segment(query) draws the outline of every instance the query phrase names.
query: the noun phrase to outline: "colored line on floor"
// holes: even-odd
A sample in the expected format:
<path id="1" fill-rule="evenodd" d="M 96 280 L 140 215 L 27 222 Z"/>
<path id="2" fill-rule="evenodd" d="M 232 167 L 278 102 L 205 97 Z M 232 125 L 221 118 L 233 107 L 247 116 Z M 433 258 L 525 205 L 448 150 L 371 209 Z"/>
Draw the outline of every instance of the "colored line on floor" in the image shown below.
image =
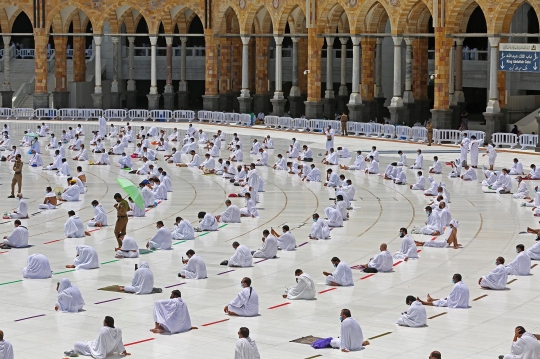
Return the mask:
<path id="1" fill-rule="evenodd" d="M 297 246 L 300 247 L 306 245 L 308 242 L 305 242 L 303 243 Z"/>
<path id="2" fill-rule="evenodd" d="M 448 313 L 449 312 L 444 312 L 439 314 L 438 314 L 431 317 L 428 317 L 428 319 L 433 319 L 444 315 Z"/>
<path id="3" fill-rule="evenodd" d="M 0 285 L 4 285 L 20 282 L 22 282 L 22 280 L 14 280 L 16 281 L 12 281 L 1 283 L 0 284 Z"/>
<path id="4" fill-rule="evenodd" d="M 224 224 L 220 226 L 217 228 L 222 228 L 228 225 L 229 224 Z"/>
<path id="5" fill-rule="evenodd" d="M 417 250 L 417 253 L 419 253 L 423 250 Z"/>
<path id="6" fill-rule="evenodd" d="M 236 270 L 229 270 L 227 271 L 221 272 L 216 275 L 220 275 L 235 271 Z"/>
<path id="7" fill-rule="evenodd" d="M 16 322 L 17 322 L 25 320 L 34 318 L 41 317 L 45 316 L 47 314 L 39 314 L 41 315 L 37 315 L 29 317 L 18 319 L 13 321 Z"/>
<path id="8" fill-rule="evenodd" d="M 183 240 L 178 242 L 177 242 L 172 245 L 177 245 L 185 242 L 188 240 Z"/>
<path id="9" fill-rule="evenodd" d="M 373 337 L 368 338 L 368 340 L 372 340 L 378 338 L 391 334 L 393 333 L 391 332 L 387 332 Z"/>
<path id="10" fill-rule="evenodd" d="M 507 281 L 507 285 L 508 285 L 518 280 L 516 279 L 518 278 L 514 279 L 513 279 L 508 282 Z"/>
<path id="11" fill-rule="evenodd" d="M 45 242 L 42 244 L 48 244 L 60 241 L 60 239 L 56 239 L 58 240 L 48 241 L 50 242 Z"/>
<path id="12" fill-rule="evenodd" d="M 366 276 L 360 278 L 360 280 L 363 280 L 368 278 L 374 276 L 374 274 L 370 274 Z"/>
<path id="13" fill-rule="evenodd" d="M 262 260 L 260 260 L 256 262 L 253 263 L 255 264 L 268 260 L 268 258 Z"/>
<path id="14" fill-rule="evenodd" d="M 430 239 L 432 240 L 432 241 L 437 239 L 437 237 L 434 237 Z"/>
<path id="15" fill-rule="evenodd" d="M 402 261 L 401 260 L 393 264 L 394 267 L 402 263 Z"/>
<path id="16" fill-rule="evenodd" d="M 211 232 L 205 232 L 203 233 L 196 237 L 200 237 L 208 234 Z"/>
<path id="17" fill-rule="evenodd" d="M 182 283 L 175 284 L 167 286 L 165 286 L 165 288 L 169 288 L 182 285 L 185 284 L 186 284 L 186 282 L 182 282 Z"/>
<path id="18" fill-rule="evenodd" d="M 533 264 L 531 267 L 531 269 L 535 268 L 538 264 Z"/>
<path id="19" fill-rule="evenodd" d="M 53 275 L 56 275 L 65 273 L 72 272 L 76 271 L 76 269 L 69 269 L 71 270 L 67 270 L 53 273 Z"/>
<path id="20" fill-rule="evenodd" d="M 1 254 L 10 252 L 8 251 L 3 251 L 1 252 L 0 253 Z"/>
<path id="21" fill-rule="evenodd" d="M 229 320 L 229 318 L 221 320 L 208 323 L 202 324 L 203 328 L 204 327 L 220 323 L 224 322 Z"/>
<path id="22" fill-rule="evenodd" d="M 473 300 L 473 301 L 477 301 L 483 298 L 489 296 L 486 294 L 484 295 L 483 295 L 474 299 Z"/>
<path id="23" fill-rule="evenodd" d="M 122 298 L 116 298 L 112 299 L 99 302 L 93 303 L 97 305 L 98 304 L 106 303 L 109 302 L 119 300 Z"/>
<path id="24" fill-rule="evenodd" d="M 306 359 L 312 359 L 323 356 L 320 354 L 317 355 L 305 358 Z"/>
<path id="25" fill-rule="evenodd" d="M 100 230 L 100 228 L 98 228 L 88 231 L 90 234 L 90 232 L 94 232 Z"/>
<path id="26" fill-rule="evenodd" d="M 155 339 L 156 338 L 149 338 L 147 339 L 146 339 L 138 341 L 125 344 L 123 345 L 125 346 L 129 346 L 145 342 L 151 341 Z"/>
<path id="27" fill-rule="evenodd" d="M 338 288 L 331 288 L 318 292 L 318 294 L 322 294 L 330 291 L 336 290 Z"/>
<path id="28" fill-rule="evenodd" d="M 285 306 L 291 304 L 290 302 L 285 302 L 287 303 L 284 303 L 267 308 L 269 309 L 269 310 Z"/>
<path id="29" fill-rule="evenodd" d="M 113 260 L 100 263 L 102 264 L 100 265 L 102 265 L 110 263 L 117 262 L 120 260 L 118 259 Z"/>

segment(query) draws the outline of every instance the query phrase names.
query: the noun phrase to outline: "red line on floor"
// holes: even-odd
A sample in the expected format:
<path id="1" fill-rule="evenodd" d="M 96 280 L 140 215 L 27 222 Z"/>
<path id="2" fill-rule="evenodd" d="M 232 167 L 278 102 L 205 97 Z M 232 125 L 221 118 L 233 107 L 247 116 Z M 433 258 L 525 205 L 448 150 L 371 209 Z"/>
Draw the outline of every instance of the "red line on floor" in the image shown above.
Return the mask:
<path id="1" fill-rule="evenodd" d="M 394 267 L 400 264 L 401 263 L 403 262 L 401 260 L 393 264 Z"/>
<path id="2" fill-rule="evenodd" d="M 1 252 L 0 253 L 1 254 L 10 252 L 8 251 L 3 251 Z"/>
<path id="3" fill-rule="evenodd" d="M 149 338 L 147 339 L 146 339 L 130 343 L 124 344 L 124 346 L 129 346 L 145 342 L 154 340 L 156 338 Z"/>
<path id="4" fill-rule="evenodd" d="M 291 304 L 290 302 L 285 302 L 287 303 L 284 303 L 274 306 L 267 308 L 269 309 L 273 309 L 285 306 Z"/>
<path id="5" fill-rule="evenodd" d="M 58 240 L 48 241 L 50 242 L 44 242 L 44 244 L 48 244 L 60 241 L 60 239 L 56 239 Z"/>
<path id="6" fill-rule="evenodd" d="M 430 239 L 432 240 L 436 240 L 437 237 L 433 237 L 433 238 Z"/>
<path id="7" fill-rule="evenodd" d="M 420 253 L 421 251 L 422 250 L 417 250 L 417 253 Z"/>
<path id="8" fill-rule="evenodd" d="M 204 324 L 202 324 L 203 327 L 212 325 L 224 322 L 230 320 L 228 319 L 229 318 L 217 321 Z"/>
<path id="9" fill-rule="evenodd" d="M 99 230 L 100 230 L 100 228 L 96 228 L 98 229 L 94 229 L 87 232 L 93 232 Z"/>
<path id="10" fill-rule="evenodd" d="M 338 288 L 332 288 L 328 289 L 318 292 L 318 294 L 322 294 L 330 291 L 336 290 Z"/>
<path id="11" fill-rule="evenodd" d="M 374 274 L 370 274 L 366 276 L 365 276 L 359 279 L 362 280 L 366 279 L 373 276 L 374 276 Z"/>

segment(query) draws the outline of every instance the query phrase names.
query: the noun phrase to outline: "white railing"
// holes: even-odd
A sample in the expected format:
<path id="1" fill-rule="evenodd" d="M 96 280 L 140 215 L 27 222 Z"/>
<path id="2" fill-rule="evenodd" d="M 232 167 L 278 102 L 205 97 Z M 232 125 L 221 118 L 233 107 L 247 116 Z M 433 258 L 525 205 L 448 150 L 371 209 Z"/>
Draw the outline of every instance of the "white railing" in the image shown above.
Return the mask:
<path id="1" fill-rule="evenodd" d="M 483 131 L 476 131 L 470 130 L 466 130 L 461 133 L 466 133 L 470 139 L 473 136 L 477 137 L 476 138 L 476 140 L 484 140 L 485 136 L 485 132 Z"/>
<path id="2" fill-rule="evenodd" d="M 251 115 L 249 114 L 241 114 L 240 113 L 238 122 L 236 122 L 236 125 L 247 126 L 251 126 Z"/>
<path id="3" fill-rule="evenodd" d="M 127 116 L 127 111 L 123 109 L 108 109 L 104 111 L 103 115 L 107 120 L 118 119 L 122 121 L 129 116 Z"/>
<path id="4" fill-rule="evenodd" d="M 536 147 L 536 146 L 538 142 L 538 135 L 524 134 L 523 134 L 519 136 L 519 142 L 521 145 L 521 149 L 524 150 L 528 147 Z"/>
<path id="5" fill-rule="evenodd" d="M 382 127 L 384 128 L 384 133 L 383 137 L 386 138 L 394 138 L 395 136 L 395 126 L 390 124 L 386 124 Z"/>
<path id="6" fill-rule="evenodd" d="M 205 47 L 187 47 L 186 50 L 186 57 L 205 57 Z M 139 57 L 151 57 L 151 47 L 134 47 L 134 56 Z M 166 56 L 167 47 L 156 47 L 156 56 Z M 182 52 L 180 47 L 172 48 L 172 57 L 180 57 Z M 126 46 L 123 51 L 127 54 L 128 49 Z"/>
<path id="7" fill-rule="evenodd" d="M 223 123 L 225 118 L 225 114 L 222 112 L 213 112 L 212 114 L 212 118 L 211 122 L 214 123 Z"/>
<path id="8" fill-rule="evenodd" d="M 150 115 L 148 110 L 138 109 L 128 110 L 128 115 L 127 117 L 131 120 L 139 120 L 146 121 L 149 117 Z"/>
<path id="9" fill-rule="evenodd" d="M 382 124 L 374 123 L 370 123 L 371 130 L 370 131 L 369 135 L 373 135 L 378 137 L 382 137 L 384 133 L 384 125 Z"/>
<path id="10" fill-rule="evenodd" d="M 194 111 L 186 110 L 177 110 L 173 112 L 172 117 L 177 123 L 180 120 L 187 120 L 190 122 L 194 120 L 195 118 L 195 113 Z"/>
<path id="11" fill-rule="evenodd" d="M 23 118 L 30 119 L 34 118 L 34 109 L 30 108 L 14 108 L 12 112 L 12 116 L 17 120 L 20 118 Z"/>
<path id="12" fill-rule="evenodd" d="M 8 119 L 12 117 L 12 109 L 10 108 L 0 108 L 0 118 L 4 119 Z"/>
<path id="13" fill-rule="evenodd" d="M 457 130 L 440 130 L 436 129 L 435 131 L 434 129 L 434 140 L 437 144 L 441 144 L 443 142 L 452 142 L 457 145 L 457 144 L 461 142 L 462 138 L 462 132 Z"/>
<path id="14" fill-rule="evenodd" d="M 34 110 L 34 115 L 37 119 L 38 121 L 42 120 L 42 118 L 52 119 L 56 119 L 57 117 L 57 112 L 59 112 L 55 109 L 45 108 L 41 108 Z"/>
<path id="15" fill-rule="evenodd" d="M 238 123 L 240 120 L 240 114 L 238 113 L 226 113 L 225 112 L 224 117 L 225 124 L 236 123 Z"/>
<path id="16" fill-rule="evenodd" d="M 35 50 L 33 49 L 19 49 L 21 50 L 17 50 L 17 57 L 26 58 L 34 58 L 35 56 Z"/>
<path id="17" fill-rule="evenodd" d="M 47 58 L 50 58 L 54 56 L 55 54 L 55 49 L 47 49 Z"/>
<path id="18" fill-rule="evenodd" d="M 427 142 L 427 129 L 424 127 L 413 127 L 412 130 L 412 138 L 413 142 L 419 142 L 417 141 Z"/>
<path id="19" fill-rule="evenodd" d="M 86 59 L 91 59 L 93 55 L 93 52 L 91 48 L 90 49 L 86 49 L 85 51 L 85 55 Z"/>
<path id="20" fill-rule="evenodd" d="M 295 118 L 293 121 L 294 130 L 298 131 L 301 130 L 307 130 L 309 127 L 309 120 L 301 118 Z"/>
<path id="21" fill-rule="evenodd" d="M 395 129 L 395 131 L 397 139 L 402 140 L 409 141 L 411 138 L 411 128 L 408 126 L 396 126 Z"/>
<path id="22" fill-rule="evenodd" d="M 277 116 L 265 116 L 264 122 L 266 127 L 269 128 L 274 127 L 272 128 L 277 128 L 279 124 L 279 117 Z"/>
<path id="23" fill-rule="evenodd" d="M 69 118 L 73 120 L 82 119 L 86 121 L 90 119 L 98 119 L 103 114 L 103 110 L 99 109 L 60 109 L 58 112 L 58 117 L 62 120 Z"/>
<path id="24" fill-rule="evenodd" d="M 153 121 L 157 121 L 164 122 L 164 121 L 169 122 L 172 116 L 172 111 L 168 110 L 151 110 L 149 116 Z"/>
<path id="25" fill-rule="evenodd" d="M 356 136 L 360 136 L 358 135 L 362 132 L 363 126 L 362 128 L 363 123 L 359 122 L 348 121 L 347 124 L 347 132 Z"/>
<path id="26" fill-rule="evenodd" d="M 512 149 L 517 145 L 518 145 L 518 137 L 516 134 L 510 133 L 493 133 L 492 136 L 492 141 L 495 145 L 499 146 L 499 145 L 503 146 L 504 145 L 510 146 L 511 150 Z"/>
<path id="27" fill-rule="evenodd" d="M 199 122 L 202 122 L 206 120 L 206 121 L 211 122 L 212 118 L 212 111 L 198 111 L 198 116 Z"/>
<path id="28" fill-rule="evenodd" d="M 285 130 L 292 130 L 293 128 L 293 119 L 290 117 L 279 117 L 278 122 L 280 129 Z"/>

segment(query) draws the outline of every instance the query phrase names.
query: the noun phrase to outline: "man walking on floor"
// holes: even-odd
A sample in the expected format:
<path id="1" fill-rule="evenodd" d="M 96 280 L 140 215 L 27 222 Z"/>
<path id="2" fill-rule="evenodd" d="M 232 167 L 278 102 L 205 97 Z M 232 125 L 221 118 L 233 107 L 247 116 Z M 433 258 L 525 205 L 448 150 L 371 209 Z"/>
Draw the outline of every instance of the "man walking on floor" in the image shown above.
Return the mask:
<path id="1" fill-rule="evenodd" d="M 13 167 L 14 173 L 11 185 L 11 195 L 7 197 L 10 198 L 15 198 L 14 191 L 14 189 L 16 184 L 18 185 L 18 189 L 17 193 L 21 193 L 22 185 L 22 173 L 23 163 L 21 159 L 21 154 L 17 154 L 15 158 L 15 161 Z"/>
<path id="2" fill-rule="evenodd" d="M 117 211 L 117 220 L 115 226 L 114 233 L 118 243 L 118 248 L 115 248 L 115 251 L 119 251 L 122 246 L 122 241 L 119 237 L 120 233 L 127 233 L 128 216 L 127 213 L 130 209 L 128 202 L 124 199 L 122 197 L 118 192 L 114 196 L 115 201 L 118 202 L 114 206 Z"/>

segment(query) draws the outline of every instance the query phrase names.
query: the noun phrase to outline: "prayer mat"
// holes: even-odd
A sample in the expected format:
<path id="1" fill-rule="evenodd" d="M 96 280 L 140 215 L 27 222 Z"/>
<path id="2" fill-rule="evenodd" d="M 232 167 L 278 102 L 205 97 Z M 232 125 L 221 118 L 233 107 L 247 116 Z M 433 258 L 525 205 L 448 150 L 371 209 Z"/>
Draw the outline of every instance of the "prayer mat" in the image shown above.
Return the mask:
<path id="1" fill-rule="evenodd" d="M 293 340 L 289 341 L 292 342 L 297 343 L 310 345 L 314 342 L 323 338 L 317 337 L 316 337 L 309 335 L 311 336 L 308 336 L 300 338 Z"/>
<path id="2" fill-rule="evenodd" d="M 28 246 L 20 247 L 11 247 L 11 249 L 21 249 L 33 247 L 35 245 L 26 245 Z"/>
<path id="3" fill-rule="evenodd" d="M 139 249 L 139 253 L 140 255 L 145 254 L 151 253 L 153 252 L 152 250 L 144 249 Z"/>
<path id="4" fill-rule="evenodd" d="M 111 285 L 106 287 L 100 288 L 98 288 L 98 290 L 114 292 L 117 292 L 129 294 L 135 294 L 133 293 L 120 292 L 118 289 L 118 285 Z M 153 288 L 153 292 L 149 294 L 159 293 L 162 293 L 162 289 L 160 288 Z"/>

